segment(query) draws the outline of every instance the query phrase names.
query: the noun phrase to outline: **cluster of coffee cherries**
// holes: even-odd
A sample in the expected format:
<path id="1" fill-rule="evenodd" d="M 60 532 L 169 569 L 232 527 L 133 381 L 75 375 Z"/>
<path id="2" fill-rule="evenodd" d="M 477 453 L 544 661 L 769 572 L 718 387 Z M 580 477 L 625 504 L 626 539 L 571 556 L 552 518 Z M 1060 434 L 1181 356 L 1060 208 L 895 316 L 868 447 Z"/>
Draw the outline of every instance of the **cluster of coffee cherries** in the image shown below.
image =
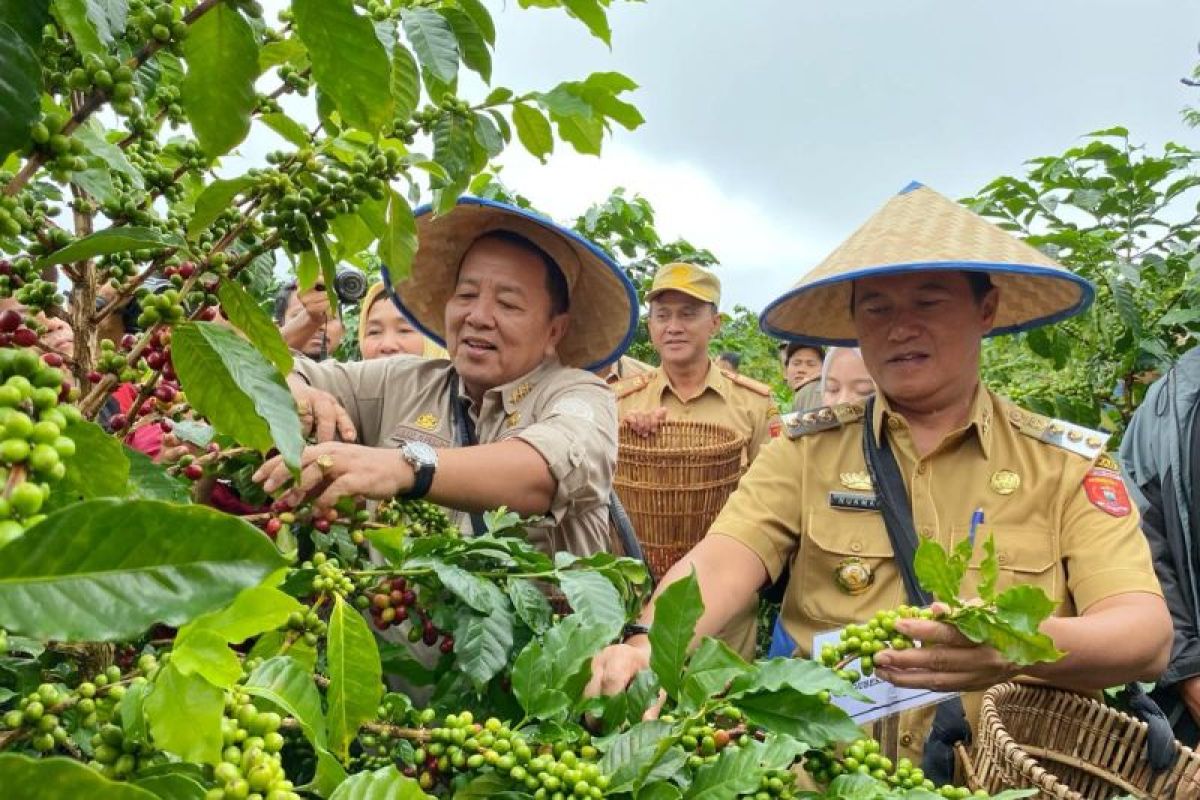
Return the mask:
<path id="1" fill-rule="evenodd" d="M 837 643 L 824 645 L 820 652 L 820 661 L 825 666 L 838 669 L 840 676 L 852 682 L 859 679 L 856 670 L 848 670 L 843 667 L 858 658 L 861 675 L 871 675 L 874 669 L 873 660 L 874 655 L 886 649 L 901 650 L 912 648 L 915 644 L 911 638 L 896 630 L 896 624 L 899 619 L 915 618 L 932 619 L 934 614 L 930 609 L 902 605 L 893 610 L 880 610 L 866 623 L 849 625 L 844 628 Z"/>
<path id="2" fill-rule="evenodd" d="M 818 783 L 826 784 L 842 774 L 863 774 L 896 789 L 919 789 L 938 793 L 947 800 L 964 800 L 973 796 L 989 797 L 985 789 L 974 792 L 967 788 L 950 785 L 938 787 L 926 777 L 920 767 L 916 766 L 907 758 L 901 757 L 895 761 L 881 754 L 880 742 L 866 736 L 846 745 L 839 754 L 836 746 L 830 745 L 820 750 L 811 750 L 805 755 L 804 768 Z"/>
<path id="3" fill-rule="evenodd" d="M 15 292 L 28 283 L 36 281 L 40 278 L 31 259 L 24 257 L 12 260 L 0 259 L 0 296 L 12 296 Z"/>
<path id="4" fill-rule="evenodd" d="M 59 403 L 65 382 L 62 371 L 45 363 L 31 348 L 0 348 L 0 463 L 0 480 L 6 488 L 0 501 L 0 545 L 8 542 L 42 519 L 40 510 L 50 491 L 50 484 L 62 479 L 66 470 L 63 460 L 75 454 L 75 442 L 63 434 L 69 423 L 83 418 L 75 406 Z"/>
<path id="5" fill-rule="evenodd" d="M 0 313 L 0 347 L 33 347 L 37 342 L 39 338 L 38 332 L 28 325 L 24 315 L 13 309 L 8 309 Z"/>
<path id="6" fill-rule="evenodd" d="M 407 635 L 413 644 L 419 641 L 430 647 L 437 645 L 442 653 L 452 653 L 454 649 L 454 639 L 450 633 L 439 630 L 432 620 L 432 615 L 419 604 L 418 594 L 405 578 L 397 577 L 379 584 L 369 595 L 369 613 L 376 628 L 383 630 L 409 622 L 410 626 Z"/>
<path id="7" fill-rule="evenodd" d="M 276 196 L 273 181 L 268 182 L 271 206 L 262 216 L 263 224 L 278 231 L 289 251 L 300 252 L 311 249 L 312 234 L 325 232 L 334 218 L 351 212 L 368 199 L 382 199 L 385 195 L 388 179 L 398 171 L 402 156 L 397 152 L 373 147 L 367 152 L 356 155 L 354 161 L 348 164 L 332 159 L 325 159 L 303 152 L 295 154 L 280 152 L 267 154 L 267 161 L 274 164 L 291 163 L 304 166 L 310 181 L 299 190 Z"/>
<path id="8" fill-rule="evenodd" d="M 395 498 L 379 505 L 376 512 L 376 519 L 381 523 L 392 526 L 403 526 L 408 536 L 459 536 L 459 529 L 452 524 L 444 509 L 437 505 L 421 499 L 403 499 Z"/>
<path id="9" fill-rule="evenodd" d="M 290 614 L 283 628 L 285 632 L 292 633 L 310 647 L 316 647 L 319 641 L 327 632 L 327 625 L 320 617 L 317 612 L 310 608 L 303 612 L 297 611 Z"/>
<path id="10" fill-rule="evenodd" d="M 176 45 L 187 37 L 188 27 L 183 21 L 180 10 L 168 0 L 129 0 L 127 39 L 133 44 L 145 44 L 153 41 L 162 44 Z"/>
<path id="11" fill-rule="evenodd" d="M 475 771 L 488 767 L 511 784 L 514 790 L 531 794 L 534 800 L 564 800 L 568 798 L 600 800 L 609 784 L 609 778 L 602 773 L 598 764 L 599 754 L 586 733 L 575 743 L 539 744 L 528 740 L 495 717 L 477 723 L 469 710 L 445 716 L 441 726 L 428 729 L 428 742 L 414 750 L 413 763 L 402 768 L 405 773 L 416 777 L 422 789 L 429 790 L 456 773 Z"/>
<path id="12" fill-rule="evenodd" d="M 87 147 L 81 139 L 67 135 L 64 130 L 69 118 L 65 112 L 56 109 L 46 113 L 30 127 L 31 154 L 35 152 L 41 154 L 54 179 L 61 182 L 68 180 L 71 173 L 86 169 L 87 165 L 84 156 Z"/>
<path id="13" fill-rule="evenodd" d="M 213 775 L 217 785 L 205 795 L 206 800 L 242 800 L 253 797 L 275 800 L 299 800 L 292 783 L 285 774 L 281 753 L 285 740 L 280 732 L 282 717 L 274 711 L 260 711 L 253 703 L 250 695 L 236 690 L 227 693 L 225 715 L 221 724 L 223 740 L 222 760 L 214 767 Z"/>
<path id="14" fill-rule="evenodd" d="M 728 706 L 714 713 L 712 722 L 702 721 L 688 727 L 681 736 L 680 744 L 689 754 L 689 766 L 696 768 L 715 760 L 722 751 L 732 743 L 737 745 L 742 736 L 746 736 L 746 743 L 749 739 L 744 727 L 740 725 L 742 714 L 736 707 Z"/>
<path id="15" fill-rule="evenodd" d="M 133 112 L 132 102 L 136 95 L 133 69 L 115 56 L 109 55 L 88 54 L 83 60 L 82 65 L 73 69 L 67 74 L 66 85 L 71 90 L 86 93 L 97 91 L 103 92 L 112 102 L 112 107 L 117 114 L 127 115 Z"/>
<path id="16" fill-rule="evenodd" d="M 31 229 L 33 224 L 32 219 L 21 203 L 17 198 L 3 195 L 0 199 L 0 237 L 14 238 L 26 231 Z"/>

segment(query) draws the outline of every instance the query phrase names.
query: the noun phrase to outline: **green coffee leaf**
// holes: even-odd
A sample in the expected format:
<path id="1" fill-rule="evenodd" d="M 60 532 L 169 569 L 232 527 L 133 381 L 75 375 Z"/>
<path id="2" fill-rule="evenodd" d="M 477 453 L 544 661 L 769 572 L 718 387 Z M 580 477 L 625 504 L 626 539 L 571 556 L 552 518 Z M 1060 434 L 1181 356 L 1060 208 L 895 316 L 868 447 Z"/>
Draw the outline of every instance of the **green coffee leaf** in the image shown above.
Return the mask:
<path id="1" fill-rule="evenodd" d="M 183 54 L 189 68 L 180 87 L 180 101 L 204 153 L 213 158 L 223 155 L 241 142 L 250 130 L 251 116 L 258 103 L 254 83 L 259 74 L 258 47 L 254 33 L 247 21 L 232 5 L 221 3 L 202 15 L 189 26 L 188 36 L 183 41 Z"/>
<path id="2" fill-rule="evenodd" d="M 187 234 L 189 239 L 194 240 L 210 226 L 223 213 L 228 210 L 236 197 L 254 185 L 254 180 L 247 176 L 230 179 L 217 179 L 208 184 L 196 199 L 193 213 L 188 223 Z M 229 282 L 224 280 L 222 287 Z"/>
<path id="3" fill-rule="evenodd" d="M 100 499 L 78 503 L 54 513 L 5 547 L 0 564 L 0 617 L 8 630 L 43 639 L 67 641 L 108 641 L 132 639 L 157 622 L 179 627 L 196 616 L 227 605 L 242 589 L 257 584 L 285 564 L 269 539 L 246 521 L 200 506 L 179 506 L 156 501 Z"/>
<path id="4" fill-rule="evenodd" d="M 517 103 L 513 105 L 512 118 L 518 138 L 529 153 L 539 159 L 542 163 L 546 163 L 546 157 L 552 153 L 554 148 L 554 136 L 549 122 L 539 109 L 524 103 Z"/>
<path id="5" fill-rule="evenodd" d="M 196 777 L 180 773 L 169 773 L 134 779 L 133 784 L 153 793 L 161 800 L 205 800 L 207 793 L 206 789 Z"/>
<path id="6" fill-rule="evenodd" d="M 186 246 L 186 242 L 175 234 L 167 233 L 152 229 L 133 226 L 123 226 L 116 228 L 108 228 L 76 240 L 65 247 L 38 259 L 37 264 L 39 268 L 57 264 L 77 262 L 108 254 L 145 250 L 159 250 L 171 248 L 182 248 Z"/>
<path id="7" fill-rule="evenodd" d="M 244 690 L 250 695 L 264 699 L 284 710 L 286 714 L 296 720 L 305 736 L 315 747 L 324 748 L 327 742 L 321 698 L 310 672 L 289 656 L 276 656 L 263 662 L 253 670 L 244 685 Z"/>
<path id="8" fill-rule="evenodd" d="M 227 434 L 243 445 L 264 453 L 276 447 L 290 467 L 297 468 L 304 443 L 294 401 L 282 376 L 254 347 L 228 328 L 213 323 L 189 322 L 175 327 L 172 338 L 172 349 L 175 367 L 181 384 L 193 408 L 210 421 L 219 432 Z"/>
<path id="9" fill-rule="evenodd" d="M 172 662 L 160 669 L 144 704 L 150 732 L 156 747 L 177 756 L 183 760 L 214 765 L 220 762 L 223 745 L 220 722 L 224 712 L 224 692 L 197 673 L 186 675 Z"/>
<path id="10" fill-rule="evenodd" d="M 492 58 L 488 45 L 473 18 L 464 11 L 453 7 L 445 7 L 438 10 L 453 31 L 464 64 L 479 75 L 485 83 L 490 83 L 492 67 Z"/>
<path id="11" fill-rule="evenodd" d="M 125 445 L 122 450 L 129 464 L 129 479 L 124 495 L 145 500 L 160 500 L 179 505 L 191 503 L 190 487 L 181 479 L 167 473 L 162 465 L 156 463 L 148 456 Z"/>
<path id="12" fill-rule="evenodd" d="M 239 283 L 227 280 L 220 283 L 218 295 L 222 312 L 274 366 L 283 375 L 288 375 L 293 367 L 293 357 L 277 326 L 272 319 Z"/>
<path id="13" fill-rule="evenodd" d="M 758 788 L 761 775 L 759 764 L 759 747 L 757 743 L 744 747 L 728 747 L 723 750 L 716 761 L 705 765 L 698 770 L 692 783 L 684 795 L 687 800 L 730 800 L 746 793 L 751 793 Z"/>
<path id="14" fill-rule="evenodd" d="M 949 556 L 941 545 L 931 539 L 923 539 L 917 550 L 914 560 L 914 570 L 921 585 L 938 600 L 954 607 L 961 605 L 959 598 L 961 584 L 967 568 L 967 561 L 958 555 Z"/>
<path id="15" fill-rule="evenodd" d="M 1019 666 L 1056 661 L 1064 654 L 1058 651 L 1050 637 L 1042 633 L 1019 629 L 990 610 L 985 608 L 967 606 L 957 611 L 951 621 L 960 632 L 973 642 L 994 648 L 1008 661 Z"/>
<path id="16" fill-rule="evenodd" d="M 560 574 L 560 585 L 569 602 L 574 613 L 578 614 L 605 633 L 607 638 L 614 639 L 619 635 L 626 621 L 625 607 L 619 594 L 611 581 L 599 573 L 586 571 L 567 571 Z"/>
<path id="17" fill-rule="evenodd" d="M 1029 633 L 1039 632 L 1040 624 L 1051 615 L 1058 605 L 1049 598 L 1041 588 L 1029 585 L 1018 585 L 1009 588 L 995 598 L 994 603 L 997 615 L 1000 620 L 1011 625 L 1017 630 Z"/>
<path id="18" fill-rule="evenodd" d="M 776 733 L 789 736 L 815 748 L 840 741 L 847 741 L 857 738 L 861 733 L 849 716 L 841 709 L 822 700 L 818 696 L 802 693 L 790 688 L 784 688 L 777 691 L 752 694 L 738 698 L 733 703 L 744 712 L 750 721 Z"/>
<path id="19" fill-rule="evenodd" d="M 306 147 L 311 143 L 309 133 L 300 123 L 283 113 L 259 114 L 259 120 L 265 125 L 289 143 L 299 147 Z"/>
<path id="20" fill-rule="evenodd" d="M 553 719 L 564 713 L 574 701 L 580 677 L 590 673 L 590 662 L 593 656 L 611 640 L 577 615 L 571 615 L 554 626 L 541 638 L 532 640 L 517 657 L 512 670 L 512 687 L 515 696 L 528 715 L 541 719 Z"/>
<path id="21" fill-rule="evenodd" d="M 489 614 L 498 609 L 505 609 L 508 605 L 504 595 L 496 585 L 461 568 L 436 559 L 424 558 L 417 558 L 407 562 L 410 568 L 431 568 L 445 588 L 475 610 L 482 614 Z"/>
<path id="22" fill-rule="evenodd" d="M 358 773 L 348 779 L 330 796 L 330 800 L 401 800 L 420 800 L 431 797 L 421 790 L 417 781 L 404 776 L 393 766 L 388 766 L 375 771 Z"/>
<path id="23" fill-rule="evenodd" d="M 127 687 L 125 695 L 121 700 L 118 708 L 120 723 L 126 739 L 135 742 L 147 742 L 149 737 L 145 712 L 145 700 L 152 687 L 151 683 L 133 683 Z"/>
<path id="24" fill-rule="evenodd" d="M 223 637 L 211 630 L 199 629 L 177 637 L 172 652 L 171 663 L 184 675 L 198 674 L 215 686 L 227 689 L 232 687 L 242 676 L 241 662 L 229 647 Z"/>
<path id="25" fill-rule="evenodd" d="M 587 27 L 591 34 L 611 47 L 611 33 L 605 8 L 601 4 L 600 0 L 563 0 L 564 7 L 568 10 L 569 14 L 579 20 Z"/>
<path id="26" fill-rule="evenodd" d="M 452 84 L 457 78 L 459 59 L 458 43 L 450 24 L 436 12 L 428 8 L 417 7 L 402 9 L 401 19 L 404 30 L 416 53 L 422 68 L 443 84 Z"/>
<path id="27" fill-rule="evenodd" d="M 304 611 L 305 607 L 289 595 L 272 586 L 254 586 L 240 592 L 228 607 L 200 616 L 179 630 L 177 641 L 184 640 L 194 631 L 205 630 L 212 631 L 228 643 L 237 644 L 251 637 L 283 626 L 291 614 Z"/>
<path id="28" fill-rule="evenodd" d="M 984 543 L 985 556 L 980 567 L 980 582 L 978 588 L 979 597 L 985 602 L 990 603 L 995 599 L 995 590 L 999 575 L 999 565 L 993 537 L 989 536 Z"/>
<path id="29" fill-rule="evenodd" d="M 343 120 L 353 127 L 374 134 L 392 119 L 394 107 L 390 89 L 391 67 L 386 50 L 375 34 L 371 20 L 356 13 L 352 0 L 293 0 L 292 6 L 297 34 L 309 51 L 313 78 L 323 94 L 332 100 Z"/>
<path id="30" fill-rule="evenodd" d="M 553 611 L 544 593 L 533 583 L 525 579 L 509 579 L 507 586 L 507 593 L 518 618 L 537 635 L 543 634 L 550 627 Z"/>
<path id="31" fill-rule="evenodd" d="M 2 753 L 0 757 L 0 785 L 5 786 L 5 800 L 44 800 L 48 798 L 87 798 L 91 800 L 157 800 L 156 794 L 127 783 L 109 780 L 81 762 L 65 757 L 33 758 L 13 753 Z"/>
<path id="32" fill-rule="evenodd" d="M 406 279 L 411 272 L 412 260 L 417 248 L 417 236 L 415 219 L 411 208 L 407 202 L 399 193 L 392 190 L 388 207 L 387 224 L 387 235 L 379 239 L 378 252 L 379 258 L 388 269 L 390 278 L 394 283 Z"/>
<path id="33" fill-rule="evenodd" d="M 329 620 L 327 658 L 330 683 L 327 693 L 328 709 L 328 732 L 331 751 L 344 760 L 348 755 L 349 747 L 363 722 L 374 718 L 382 692 L 382 679 L 379 654 L 374 636 L 360 613 L 344 601 L 340 595 L 335 595 L 335 604 Z"/>
<path id="34" fill-rule="evenodd" d="M 54 15 L 58 18 L 80 52 L 84 55 L 107 55 L 107 48 L 101 38 L 97 16 L 94 12 L 93 4 L 87 0 L 53 0 L 52 7 Z"/>
<path id="35" fill-rule="evenodd" d="M 75 454 L 65 460 L 66 474 L 60 486 L 81 500 L 102 497 L 125 497 L 129 492 L 130 462 L 119 439 L 107 433 L 96 423 L 81 420 L 69 423 L 64 433 L 75 442 Z"/>
<path id="36" fill-rule="evenodd" d="M 499 606 L 486 616 L 468 613 L 460 615 L 454 629 L 455 650 L 458 668 L 470 678 L 479 690 L 506 667 L 513 645 L 513 614 L 505 607 Z"/>
<path id="37" fill-rule="evenodd" d="M 682 710 L 689 713 L 698 708 L 740 676 L 750 674 L 752 667 L 726 644 L 715 638 L 705 637 L 689 659 L 678 701 Z"/>
<path id="38" fill-rule="evenodd" d="M 0 0 L 0 24 L 8 25 L 19 34 L 23 41 L 35 52 L 41 43 L 44 26 L 51 21 L 49 0 Z M 0 153 L 0 158 L 5 154 Z"/>
<path id="39" fill-rule="evenodd" d="M 765 661 L 757 662 L 752 669 L 736 678 L 729 687 L 728 696 L 735 697 L 758 692 L 772 692 L 788 688 L 804 694 L 815 695 L 824 692 L 839 696 L 851 696 L 866 702 L 866 697 L 854 689 L 853 685 L 839 677 L 834 671 L 808 659 L 778 657 Z"/>
<path id="40" fill-rule="evenodd" d="M 684 666 L 697 622 L 703 614 L 704 606 L 694 568 L 688 576 L 673 583 L 663 591 L 655 602 L 655 616 L 649 635 L 651 647 L 650 665 L 665 691 L 673 698 L 677 697 L 681 686 Z"/>

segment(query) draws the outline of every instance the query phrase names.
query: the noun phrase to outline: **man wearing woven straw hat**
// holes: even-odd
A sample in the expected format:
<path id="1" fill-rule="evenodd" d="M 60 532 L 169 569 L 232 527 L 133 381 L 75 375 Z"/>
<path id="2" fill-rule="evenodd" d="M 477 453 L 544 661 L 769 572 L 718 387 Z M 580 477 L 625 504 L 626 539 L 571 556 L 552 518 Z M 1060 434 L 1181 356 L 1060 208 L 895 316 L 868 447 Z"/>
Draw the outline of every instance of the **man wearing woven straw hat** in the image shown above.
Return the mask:
<path id="1" fill-rule="evenodd" d="M 891 201 L 793 289 L 768 306 L 761 318 L 766 332 L 825 345 L 858 345 L 879 392 L 875 401 L 841 404 L 784 420 L 788 438 L 775 443 L 755 462 L 702 541 L 663 578 L 658 590 L 696 570 L 706 606 L 696 634 L 708 636 L 722 627 L 748 597 L 791 567 L 780 619 L 798 654 L 810 656 L 815 633 L 860 621 L 905 602 L 907 591 L 888 528 L 932 538 L 947 547 L 968 537 L 975 509 L 984 513 L 978 536 L 994 537 L 1001 573 L 998 585 L 1034 584 L 1057 603 L 1056 614 L 1041 627 L 1067 655 L 1058 662 L 1018 669 L 990 648 L 973 645 L 951 626 L 930 620 L 902 620 L 897 627 L 925 645 L 917 649 L 879 652 L 874 659 L 878 677 L 900 686 L 971 693 L 1021 674 L 1081 690 L 1096 690 L 1134 680 L 1153 680 L 1166 665 L 1172 627 L 1134 511 L 1101 434 L 1024 411 L 985 389 L 978 378 L 981 338 L 1057 321 L 1087 308 L 1093 288 L 1047 257 L 924 186 L 914 184 Z M 609 693 L 622 687 L 649 661 L 649 638 L 636 634 L 596 656 L 590 691 Z M 929 707 L 900 718 L 900 754 L 918 755 L 932 712 Z M 976 719 L 978 694 L 964 696 L 968 719 Z M 930 739 L 930 755 L 945 755 L 947 741 Z M 964 591 L 974 592 L 978 574 L 972 569 Z M 885 523 L 881 500 L 897 513 Z M 641 620 L 649 625 L 655 610 L 651 602 Z"/>
<path id="2" fill-rule="evenodd" d="M 529 530 L 530 540 L 544 550 L 589 554 L 605 548 L 608 534 L 607 505 L 616 458 L 616 407 L 607 384 L 585 370 L 613 360 L 627 347 L 637 321 L 633 288 L 617 265 L 593 244 L 541 217 L 507 205 L 464 197 L 452 211 L 440 216 L 418 211 L 419 245 L 409 277 L 393 286 L 396 304 L 421 332 L 447 347 L 449 360 L 399 356 L 350 364 L 299 362 L 288 381 L 306 424 L 316 430 L 319 444 L 304 449 L 299 477 L 283 498 L 291 503 L 310 496 L 319 505 L 330 505 L 341 495 L 426 498 L 457 512 L 461 526 L 481 532 L 478 512 L 503 505 L 542 521 Z M 255 476 L 269 492 L 291 480 L 279 458 L 265 463 Z"/>

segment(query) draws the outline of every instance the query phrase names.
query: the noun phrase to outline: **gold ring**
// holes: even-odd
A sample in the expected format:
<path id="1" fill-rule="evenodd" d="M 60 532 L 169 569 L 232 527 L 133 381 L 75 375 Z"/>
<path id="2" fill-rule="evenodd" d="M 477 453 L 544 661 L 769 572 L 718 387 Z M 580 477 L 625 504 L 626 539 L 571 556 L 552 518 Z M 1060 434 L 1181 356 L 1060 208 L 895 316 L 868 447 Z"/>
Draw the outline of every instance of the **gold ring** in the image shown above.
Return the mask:
<path id="1" fill-rule="evenodd" d="M 302 402 L 297 405 L 298 415 L 304 416 L 311 414 L 311 408 L 307 402 Z"/>
<path id="2" fill-rule="evenodd" d="M 325 454 L 318 457 L 315 462 L 322 473 L 326 472 L 333 468 L 334 464 L 334 457 L 328 454 Z"/>

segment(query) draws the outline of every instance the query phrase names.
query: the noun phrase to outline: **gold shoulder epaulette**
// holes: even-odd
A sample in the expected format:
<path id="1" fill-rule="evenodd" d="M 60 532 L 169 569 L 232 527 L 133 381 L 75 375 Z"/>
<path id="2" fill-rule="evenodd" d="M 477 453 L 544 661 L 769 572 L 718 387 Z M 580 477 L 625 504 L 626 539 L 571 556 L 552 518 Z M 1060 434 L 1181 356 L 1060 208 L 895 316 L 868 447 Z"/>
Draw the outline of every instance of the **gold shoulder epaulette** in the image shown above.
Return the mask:
<path id="1" fill-rule="evenodd" d="M 864 404 L 852 402 L 818 408 L 802 412 L 792 412 L 781 417 L 788 438 L 794 439 L 810 434 L 842 427 L 850 423 L 861 421 L 864 415 Z"/>
<path id="2" fill-rule="evenodd" d="M 750 390 L 760 395 L 768 397 L 772 396 L 772 390 L 768 385 L 738 373 L 722 369 L 722 374 L 737 385 Z"/>
<path id="3" fill-rule="evenodd" d="M 637 374 L 623 379 L 612 385 L 612 391 L 616 394 L 617 400 L 622 399 L 646 387 L 650 382 L 653 376 L 653 372 L 646 372 Z"/>
<path id="4" fill-rule="evenodd" d="M 1050 418 L 1013 406 L 1008 409 L 1007 414 L 1010 423 L 1021 433 L 1044 443 L 1059 447 L 1093 461 L 1103 452 L 1110 434 L 1081 426 L 1067 421 Z"/>

